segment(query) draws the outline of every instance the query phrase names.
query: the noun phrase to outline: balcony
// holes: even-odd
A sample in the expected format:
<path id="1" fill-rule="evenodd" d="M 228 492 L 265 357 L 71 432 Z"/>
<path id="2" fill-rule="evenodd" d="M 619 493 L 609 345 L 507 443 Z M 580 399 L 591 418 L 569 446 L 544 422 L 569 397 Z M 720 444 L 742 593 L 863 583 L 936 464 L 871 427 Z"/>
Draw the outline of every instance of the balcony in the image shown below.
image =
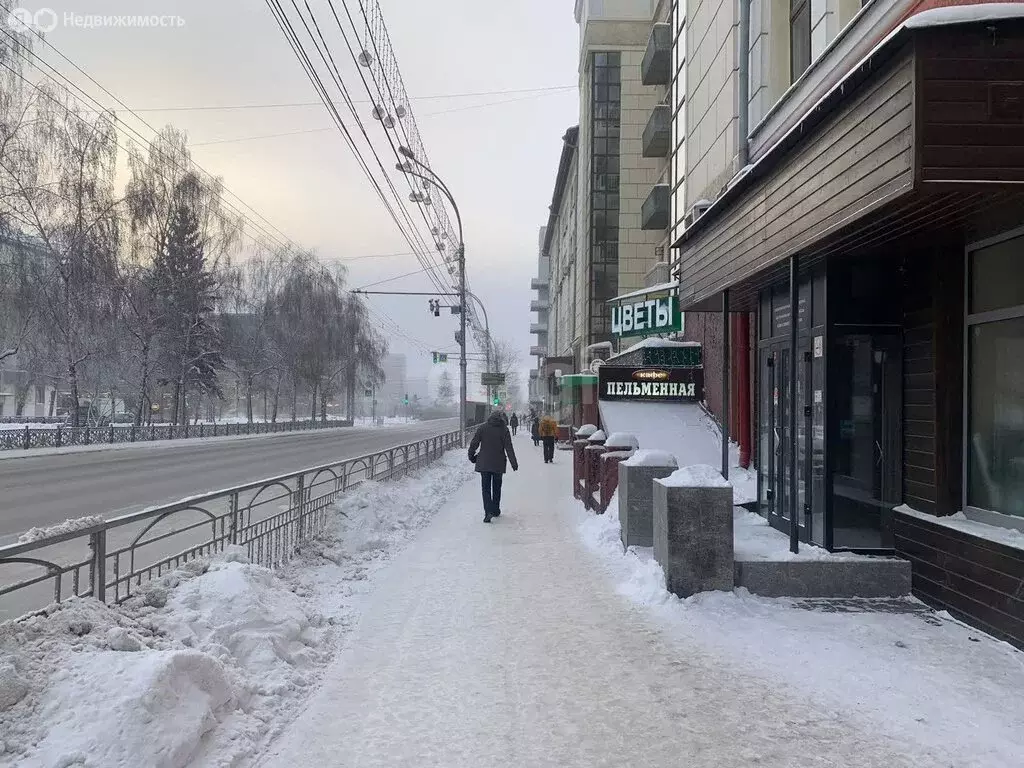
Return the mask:
<path id="1" fill-rule="evenodd" d="M 536 277 L 531 280 L 530 286 L 531 290 L 540 290 L 549 287 L 549 279 L 546 275 L 542 277 Z"/>
<path id="2" fill-rule="evenodd" d="M 530 346 L 530 355 L 538 357 L 545 357 L 547 354 L 547 347 L 538 345 L 536 346 Z"/>
<path id="3" fill-rule="evenodd" d="M 655 107 L 642 134 L 642 156 L 648 158 L 663 158 L 669 155 L 671 143 L 671 132 L 670 128 L 671 116 L 671 110 L 668 105 L 660 104 Z"/>
<path id="4" fill-rule="evenodd" d="M 548 324 L 545 322 L 539 322 L 537 323 L 532 323 L 530 326 L 530 334 L 548 334 Z"/>
<path id="5" fill-rule="evenodd" d="M 671 79 L 671 58 L 672 40 L 671 25 L 667 23 L 657 23 L 653 27 L 641 66 L 641 77 L 643 85 L 668 85 Z"/>
<path id="6" fill-rule="evenodd" d="M 530 306 L 530 310 L 534 312 L 539 312 L 548 311 L 550 307 L 549 299 L 539 299 L 531 301 Z"/>
<path id="7" fill-rule="evenodd" d="M 646 230 L 663 230 L 669 227 L 670 219 L 671 197 L 669 184 L 656 184 L 641 207 L 641 229 Z"/>

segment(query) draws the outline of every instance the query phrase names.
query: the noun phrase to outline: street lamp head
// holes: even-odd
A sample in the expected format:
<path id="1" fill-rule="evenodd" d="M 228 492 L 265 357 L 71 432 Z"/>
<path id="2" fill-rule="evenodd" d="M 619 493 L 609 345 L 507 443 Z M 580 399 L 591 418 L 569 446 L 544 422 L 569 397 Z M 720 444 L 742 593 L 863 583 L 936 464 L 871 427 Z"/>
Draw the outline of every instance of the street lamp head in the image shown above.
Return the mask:
<path id="1" fill-rule="evenodd" d="M 410 173 L 412 170 L 411 166 L 408 162 L 404 163 L 396 163 L 396 169 L 403 173 Z"/>
<path id="2" fill-rule="evenodd" d="M 399 153 L 408 158 L 412 160 L 415 156 L 412 150 L 408 146 L 402 145 L 398 147 Z"/>

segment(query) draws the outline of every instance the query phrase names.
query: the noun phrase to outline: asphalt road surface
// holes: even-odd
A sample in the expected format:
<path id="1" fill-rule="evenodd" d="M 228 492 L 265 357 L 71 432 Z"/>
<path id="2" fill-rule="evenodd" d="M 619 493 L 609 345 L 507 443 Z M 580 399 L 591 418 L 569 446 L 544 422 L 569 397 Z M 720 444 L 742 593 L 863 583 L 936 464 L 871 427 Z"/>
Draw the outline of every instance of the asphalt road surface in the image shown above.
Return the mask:
<path id="1" fill-rule="evenodd" d="M 43 527 L 90 514 L 109 518 L 205 492 L 210 492 L 338 460 L 356 457 L 457 429 L 457 420 L 452 419 L 384 428 L 354 428 L 219 441 L 186 441 L 165 445 L 141 444 L 136 448 L 62 454 L 0 460 L 0 545 L 9 544 L 30 527 Z"/>

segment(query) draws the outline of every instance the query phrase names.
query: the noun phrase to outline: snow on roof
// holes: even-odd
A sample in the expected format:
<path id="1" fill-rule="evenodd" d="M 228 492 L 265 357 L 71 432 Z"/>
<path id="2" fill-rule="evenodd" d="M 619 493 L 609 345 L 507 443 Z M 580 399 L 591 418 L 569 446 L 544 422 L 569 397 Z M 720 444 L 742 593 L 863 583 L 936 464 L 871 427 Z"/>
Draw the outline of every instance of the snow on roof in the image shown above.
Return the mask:
<path id="1" fill-rule="evenodd" d="M 646 338 L 623 351 L 620 355 L 629 352 L 645 348 L 675 348 L 700 347 L 702 343 L 691 341 L 680 341 L 658 338 Z"/>
<path id="2" fill-rule="evenodd" d="M 666 451 L 655 449 L 641 449 L 634 452 L 629 460 L 623 462 L 625 465 L 637 467 L 679 467 L 676 458 L 670 453 Z"/>
<path id="3" fill-rule="evenodd" d="M 607 301 L 606 303 L 612 303 L 646 295 L 674 290 L 679 287 L 678 281 L 671 281 L 660 284 L 621 295 Z"/>
<path id="4" fill-rule="evenodd" d="M 975 22 L 1011 19 L 1024 17 L 1024 3 L 979 3 L 981 4 L 963 5 L 925 10 L 910 17 L 902 24 L 907 29 L 925 28 Z"/>
<path id="5" fill-rule="evenodd" d="M 731 483 L 725 479 L 717 468 L 704 464 L 688 466 L 678 469 L 667 478 L 655 480 L 666 487 L 685 488 L 732 488 Z"/>

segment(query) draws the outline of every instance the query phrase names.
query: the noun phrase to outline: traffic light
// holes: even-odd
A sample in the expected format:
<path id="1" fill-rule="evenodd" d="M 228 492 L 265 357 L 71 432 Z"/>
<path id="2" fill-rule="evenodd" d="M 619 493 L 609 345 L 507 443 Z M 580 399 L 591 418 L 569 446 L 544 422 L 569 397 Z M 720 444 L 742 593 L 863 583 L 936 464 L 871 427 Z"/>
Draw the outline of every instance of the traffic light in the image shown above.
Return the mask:
<path id="1" fill-rule="evenodd" d="M 439 317 L 441 305 L 439 300 L 429 300 L 428 303 L 429 311 L 432 312 L 435 317 Z"/>
<path id="2" fill-rule="evenodd" d="M 406 392 L 403 402 L 404 405 L 408 405 L 409 403 L 409 396 Z"/>
<path id="3" fill-rule="evenodd" d="M 433 363 L 437 364 L 448 363 L 448 354 L 446 353 L 432 352 Z"/>
<path id="4" fill-rule="evenodd" d="M 493 406 L 497 407 L 501 405 L 501 403 L 500 398 L 496 395 L 495 395 L 492 402 Z"/>

